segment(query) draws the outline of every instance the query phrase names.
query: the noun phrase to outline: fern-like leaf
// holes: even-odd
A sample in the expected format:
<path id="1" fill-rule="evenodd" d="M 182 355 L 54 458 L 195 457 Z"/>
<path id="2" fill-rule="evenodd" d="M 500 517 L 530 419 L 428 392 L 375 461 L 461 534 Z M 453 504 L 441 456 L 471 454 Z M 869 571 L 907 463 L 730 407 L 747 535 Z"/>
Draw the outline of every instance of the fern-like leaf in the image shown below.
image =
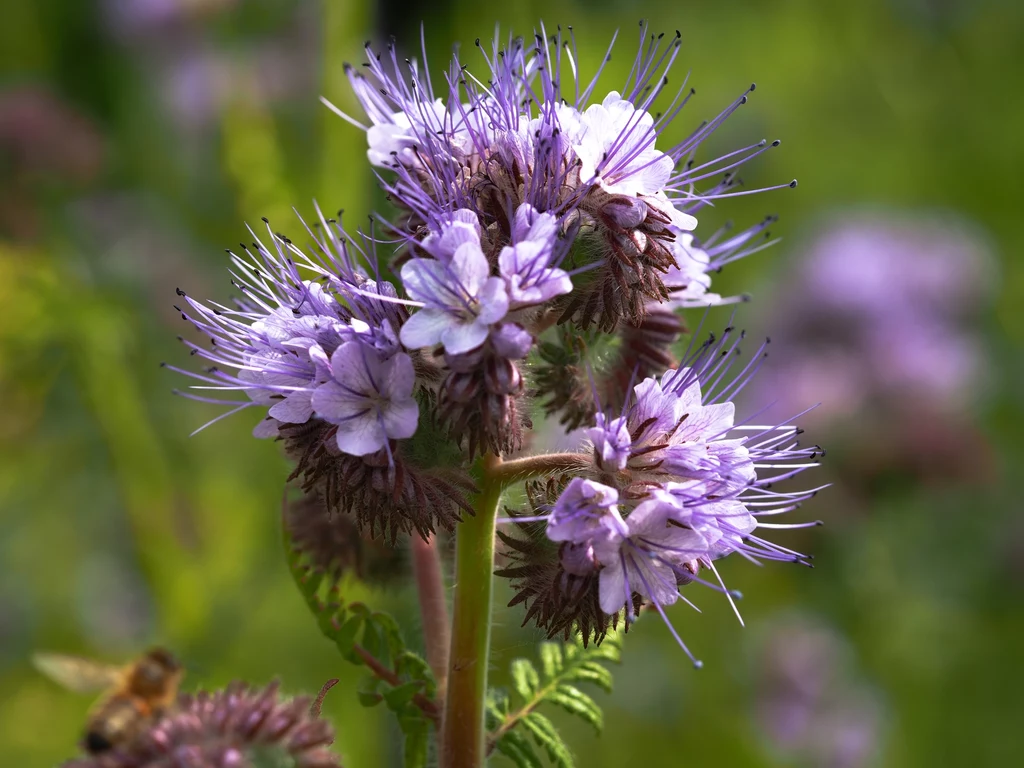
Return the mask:
<path id="1" fill-rule="evenodd" d="M 375 706 L 382 703 L 395 713 L 405 738 L 404 761 L 405 768 L 422 768 L 427 764 L 431 722 L 439 721 L 440 709 L 435 699 L 436 685 L 428 663 L 406 647 L 397 623 L 389 614 L 372 610 L 361 602 L 346 603 L 340 599 L 339 589 L 311 566 L 303 555 L 292 546 L 285 527 L 284 542 L 289 569 L 298 588 L 324 636 L 336 646 L 342 657 L 354 664 L 367 667 L 372 675 L 357 690 L 359 701 L 365 706 Z"/>
<path id="2" fill-rule="evenodd" d="M 612 675 L 606 664 L 619 662 L 621 657 L 622 632 L 609 633 L 602 645 L 585 648 L 579 638 L 572 645 L 546 641 L 538 647 L 539 667 L 533 661 L 523 658 L 514 659 L 510 668 L 513 689 L 520 703 L 513 709 L 510 693 L 500 689 L 491 692 L 488 708 L 489 747 L 505 755 L 520 768 L 537 768 L 542 765 L 534 745 L 543 750 L 550 762 L 560 768 L 574 768 L 573 756 L 550 720 L 537 710 L 544 702 L 556 706 L 588 723 L 599 733 L 603 727 L 603 713 L 596 701 L 578 685 L 590 683 L 609 693 L 612 687 Z"/>

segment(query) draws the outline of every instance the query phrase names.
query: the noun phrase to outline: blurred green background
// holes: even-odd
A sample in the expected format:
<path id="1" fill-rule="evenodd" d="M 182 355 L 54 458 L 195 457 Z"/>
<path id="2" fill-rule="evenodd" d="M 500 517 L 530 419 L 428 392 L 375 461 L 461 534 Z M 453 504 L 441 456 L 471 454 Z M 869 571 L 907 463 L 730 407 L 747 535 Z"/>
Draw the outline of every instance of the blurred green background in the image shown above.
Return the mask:
<path id="1" fill-rule="evenodd" d="M 986 237 L 998 260 L 998 291 L 975 315 L 989 373 L 954 432 L 952 469 L 899 460 L 879 472 L 871 455 L 889 456 L 891 431 L 853 449 L 839 428 L 812 437 L 833 447 L 826 474 L 838 484 L 804 511 L 828 525 L 786 541 L 816 554 L 816 570 L 727 562 L 724 576 L 746 595 L 742 630 L 725 602 L 702 595 L 703 616 L 674 609 L 675 624 L 706 665 L 695 673 L 656 618 L 631 631 L 602 737 L 566 722 L 581 765 L 852 766 L 1008 765 L 1019 760 L 1024 703 L 1024 523 L 1016 480 L 1024 463 L 1024 227 L 1024 102 L 1016 92 L 1024 69 L 1024 3 L 948 0 L 611 2 L 302 2 L 291 0 L 12 0 L 0 15 L 0 499 L 0 765 L 48 766 L 72 755 L 88 702 L 37 676 L 27 658 L 37 648 L 122 660 L 152 642 L 170 646 L 186 660 L 193 687 L 281 677 L 287 690 L 314 692 L 327 677 L 358 678 L 321 637 L 292 586 L 279 549 L 278 512 L 287 465 L 273 444 L 250 438 L 251 418 L 230 418 L 190 439 L 189 433 L 213 415 L 209 408 L 171 395 L 181 382 L 157 364 L 184 361 L 174 288 L 224 300 L 230 293 L 223 254 L 262 215 L 291 233 L 291 205 L 308 215 L 314 199 L 357 223 L 382 202 L 365 161 L 365 137 L 318 104 L 320 94 L 353 112 L 342 62 L 363 60 L 362 42 L 395 34 L 414 51 L 422 18 L 436 73 L 453 41 L 489 36 L 496 21 L 529 35 L 538 19 L 575 27 L 584 67 L 594 67 L 616 27 L 623 33 L 602 85 L 616 88 L 633 56 L 637 18 L 684 37 L 680 74 L 690 68 L 698 95 L 669 132 L 678 139 L 756 80 L 756 96 L 711 140 L 712 150 L 779 136 L 784 143 L 745 174 L 754 185 L 801 179 L 799 189 L 734 201 L 721 216 L 751 223 L 768 211 L 781 213 L 781 246 L 729 268 L 715 285 L 724 292 L 777 284 L 799 259 L 801 238 L 826 214 L 866 204 L 883 211 L 935 211 L 971 221 Z M 398 764 L 398 739 L 384 712 L 362 710 L 341 686 L 326 700 L 345 765 L 360 768 Z M 513 611 L 500 612 L 495 642 L 499 671 L 538 640 Z M 820 747 L 782 739 L 765 720 L 803 705 Z M 408 590 L 371 595 L 354 586 L 348 593 L 388 606 L 414 629 L 419 620 Z M 828 706 L 791 682 L 821 672 L 786 669 L 816 660 L 827 669 Z"/>

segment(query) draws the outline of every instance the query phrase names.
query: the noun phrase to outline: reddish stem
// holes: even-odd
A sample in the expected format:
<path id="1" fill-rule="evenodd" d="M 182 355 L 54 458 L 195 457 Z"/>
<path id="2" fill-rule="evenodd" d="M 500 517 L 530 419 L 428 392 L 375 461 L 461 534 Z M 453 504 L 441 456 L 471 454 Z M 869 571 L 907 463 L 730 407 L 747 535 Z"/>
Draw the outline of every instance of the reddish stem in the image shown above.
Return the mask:
<path id="1" fill-rule="evenodd" d="M 450 638 L 450 625 L 446 597 L 446 586 L 435 536 L 425 539 L 414 533 L 412 537 L 413 567 L 417 586 L 427 660 L 433 672 L 437 685 L 437 702 L 443 703 L 447 679 Z"/>

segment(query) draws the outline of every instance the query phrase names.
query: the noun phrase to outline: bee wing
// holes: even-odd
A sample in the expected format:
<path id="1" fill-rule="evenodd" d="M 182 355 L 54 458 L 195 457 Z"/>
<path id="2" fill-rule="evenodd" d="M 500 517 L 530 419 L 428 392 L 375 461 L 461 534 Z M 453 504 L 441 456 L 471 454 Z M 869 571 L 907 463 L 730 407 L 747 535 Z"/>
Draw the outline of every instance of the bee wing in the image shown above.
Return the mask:
<path id="1" fill-rule="evenodd" d="M 124 676 L 124 668 L 110 665 L 83 658 L 58 654 L 44 653 L 37 653 L 32 656 L 33 665 L 43 674 L 67 689 L 81 693 L 99 692 L 119 685 Z"/>

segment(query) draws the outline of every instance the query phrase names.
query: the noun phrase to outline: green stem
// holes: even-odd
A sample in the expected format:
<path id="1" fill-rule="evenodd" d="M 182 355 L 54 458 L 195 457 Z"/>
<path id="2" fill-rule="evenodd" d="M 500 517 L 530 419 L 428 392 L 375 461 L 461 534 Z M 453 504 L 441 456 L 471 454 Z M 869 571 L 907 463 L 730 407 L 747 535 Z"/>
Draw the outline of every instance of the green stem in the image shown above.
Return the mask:
<path id="1" fill-rule="evenodd" d="M 492 578 L 494 555 L 495 525 L 503 484 L 495 474 L 502 463 L 499 457 L 489 454 L 483 457 L 480 492 L 477 497 L 475 515 L 462 521 L 457 532 L 454 597 L 454 612 L 445 713 L 442 727 L 441 764 L 444 768 L 480 768 L 485 762 L 485 710 L 493 591 Z"/>

